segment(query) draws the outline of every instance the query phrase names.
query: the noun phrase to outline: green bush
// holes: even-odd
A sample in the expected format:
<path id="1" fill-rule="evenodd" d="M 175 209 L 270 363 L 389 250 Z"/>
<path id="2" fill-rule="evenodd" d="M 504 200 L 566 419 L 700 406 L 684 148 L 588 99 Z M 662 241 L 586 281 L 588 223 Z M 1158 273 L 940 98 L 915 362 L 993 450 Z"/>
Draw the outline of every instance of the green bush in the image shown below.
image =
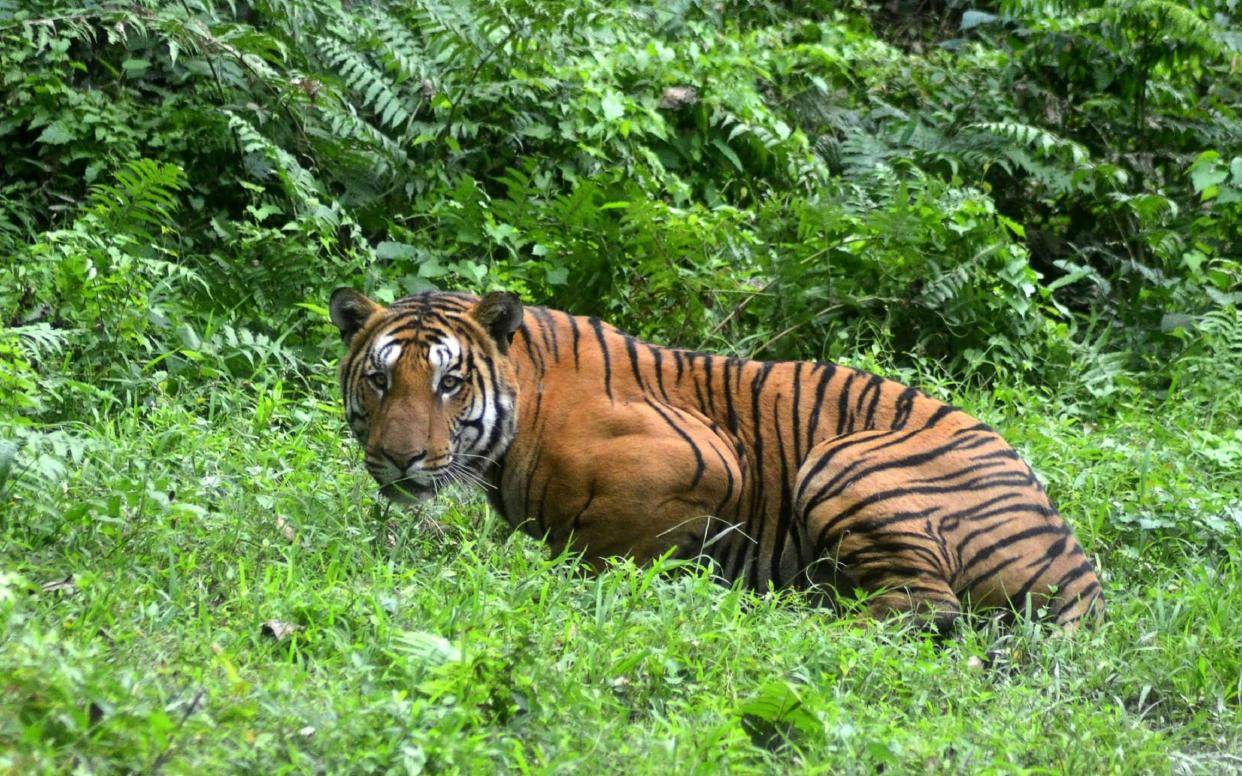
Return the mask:
<path id="1" fill-rule="evenodd" d="M 841 358 L 871 342 L 940 361 L 959 376 L 1005 374 L 1063 386 L 1091 352 L 1160 390 L 1174 378 L 1166 367 L 1204 316 L 1236 308 L 1239 294 L 1239 25 L 1228 6 L 1127 0 L 1097 4 L 1005 2 L 984 10 L 924 9 L 897 26 L 884 14 L 820 4 L 492 0 L 335 4 L 306 0 L 236 6 L 201 2 L 82 6 L 66 0 L 0 6 L 0 82 L 10 109 L 0 124 L 0 249 L 11 258 L 1 292 L 5 381 L 101 385 L 104 372 L 130 387 L 260 365 L 305 370 L 328 337 L 313 316 L 330 287 L 352 282 L 384 299 L 428 287 L 513 288 L 531 301 L 601 315 L 655 340 L 768 357 Z M 63 347 L 58 361 L 32 351 L 30 327 L 45 322 Z M 10 411 L 54 413 L 57 401 L 10 399 Z M 85 346 L 97 336 L 108 343 L 106 356 Z"/>

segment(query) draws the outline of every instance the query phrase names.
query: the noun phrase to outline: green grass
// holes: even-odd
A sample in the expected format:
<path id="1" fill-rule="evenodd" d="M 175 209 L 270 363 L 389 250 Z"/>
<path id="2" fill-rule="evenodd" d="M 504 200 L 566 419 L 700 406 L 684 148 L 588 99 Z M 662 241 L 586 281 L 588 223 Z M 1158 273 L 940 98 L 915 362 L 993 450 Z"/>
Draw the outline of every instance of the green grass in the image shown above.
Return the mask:
<path id="1" fill-rule="evenodd" d="M 982 625 L 941 646 L 893 621 L 860 626 L 791 595 L 761 597 L 716 585 L 701 571 L 638 569 L 626 563 L 593 578 L 531 540 L 509 534 L 476 493 L 447 496 L 416 514 L 377 503 L 326 381 L 305 395 L 267 385 L 221 383 L 171 397 L 154 390 L 146 404 L 66 430 L 89 441 L 78 457 L 42 436 L 25 447 L 0 502 L 0 771 L 329 772 L 399 771 L 676 772 L 931 772 L 1216 773 L 1242 770 L 1242 540 L 1242 442 L 1224 416 L 1192 401 L 1131 399 L 1113 416 L 1088 417 L 1077 407 L 1025 390 L 952 397 L 998 427 L 1026 453 L 1102 568 L 1111 608 L 1102 628 L 1066 639 L 1039 628 Z M 262 625 L 273 618 L 302 628 L 279 642 Z M 44 473 L 58 462 L 66 466 L 59 482 Z"/>

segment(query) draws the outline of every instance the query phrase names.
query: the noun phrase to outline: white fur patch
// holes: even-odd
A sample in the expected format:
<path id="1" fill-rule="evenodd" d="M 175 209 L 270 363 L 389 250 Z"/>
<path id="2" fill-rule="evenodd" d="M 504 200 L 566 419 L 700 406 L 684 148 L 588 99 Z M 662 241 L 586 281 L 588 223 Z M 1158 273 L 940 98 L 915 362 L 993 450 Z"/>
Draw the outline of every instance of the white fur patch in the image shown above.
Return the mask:
<path id="1" fill-rule="evenodd" d="M 383 334 L 377 337 L 372 347 L 375 364 L 387 370 L 391 370 L 401 356 L 402 346 L 394 341 L 392 336 L 388 334 Z"/>
<path id="2" fill-rule="evenodd" d="M 432 385 L 433 391 L 437 388 L 443 375 L 455 365 L 459 364 L 462 351 L 462 346 L 458 339 L 446 334 L 439 342 L 430 346 L 428 358 L 432 371 Z"/>

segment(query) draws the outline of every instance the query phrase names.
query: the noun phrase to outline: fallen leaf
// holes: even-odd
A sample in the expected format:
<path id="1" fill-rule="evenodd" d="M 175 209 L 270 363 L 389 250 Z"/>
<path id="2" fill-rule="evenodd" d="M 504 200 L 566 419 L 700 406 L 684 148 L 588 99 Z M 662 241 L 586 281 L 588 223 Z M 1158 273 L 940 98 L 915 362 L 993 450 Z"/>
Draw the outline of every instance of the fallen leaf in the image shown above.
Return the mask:
<path id="1" fill-rule="evenodd" d="M 58 592 L 67 597 L 76 594 L 77 590 L 72 573 L 67 575 L 63 578 L 47 582 L 41 585 L 41 590 L 45 593 L 53 593 Z"/>
<path id="2" fill-rule="evenodd" d="M 658 108 L 666 110 L 678 110 L 695 104 L 698 100 L 698 93 L 694 87 L 686 86 L 674 86 L 664 89 Z"/>
<path id="3" fill-rule="evenodd" d="M 304 630 L 303 626 L 274 619 L 265 622 L 262 626 L 262 630 L 263 634 L 273 638 L 277 641 L 281 641 L 298 632 Z"/>

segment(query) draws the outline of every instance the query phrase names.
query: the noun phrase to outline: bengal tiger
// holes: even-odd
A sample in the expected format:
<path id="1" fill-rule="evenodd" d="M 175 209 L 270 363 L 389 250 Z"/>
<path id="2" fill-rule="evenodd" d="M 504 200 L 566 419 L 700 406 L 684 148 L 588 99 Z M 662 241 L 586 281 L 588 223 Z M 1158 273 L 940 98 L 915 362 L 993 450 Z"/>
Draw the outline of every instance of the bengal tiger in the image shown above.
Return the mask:
<path id="1" fill-rule="evenodd" d="M 479 484 L 509 525 L 547 541 L 556 553 L 568 548 L 596 569 L 620 555 L 644 564 L 665 555 L 710 562 L 720 576 L 760 591 L 787 586 L 829 585 L 845 596 L 861 594 L 870 615 L 908 613 L 942 632 L 952 627 L 965 607 L 1041 611 L 1067 629 L 1104 609 L 1095 568 L 1027 465 L 995 431 L 966 413 L 899 382 L 831 363 L 751 361 L 647 344 L 597 319 L 524 304 L 512 293 L 421 293 L 383 307 L 352 288 L 339 288 L 330 296 L 330 316 L 348 348 L 338 370 L 347 424 L 365 450 L 365 465 L 386 498 L 402 501 L 425 499 L 453 481 Z"/>

